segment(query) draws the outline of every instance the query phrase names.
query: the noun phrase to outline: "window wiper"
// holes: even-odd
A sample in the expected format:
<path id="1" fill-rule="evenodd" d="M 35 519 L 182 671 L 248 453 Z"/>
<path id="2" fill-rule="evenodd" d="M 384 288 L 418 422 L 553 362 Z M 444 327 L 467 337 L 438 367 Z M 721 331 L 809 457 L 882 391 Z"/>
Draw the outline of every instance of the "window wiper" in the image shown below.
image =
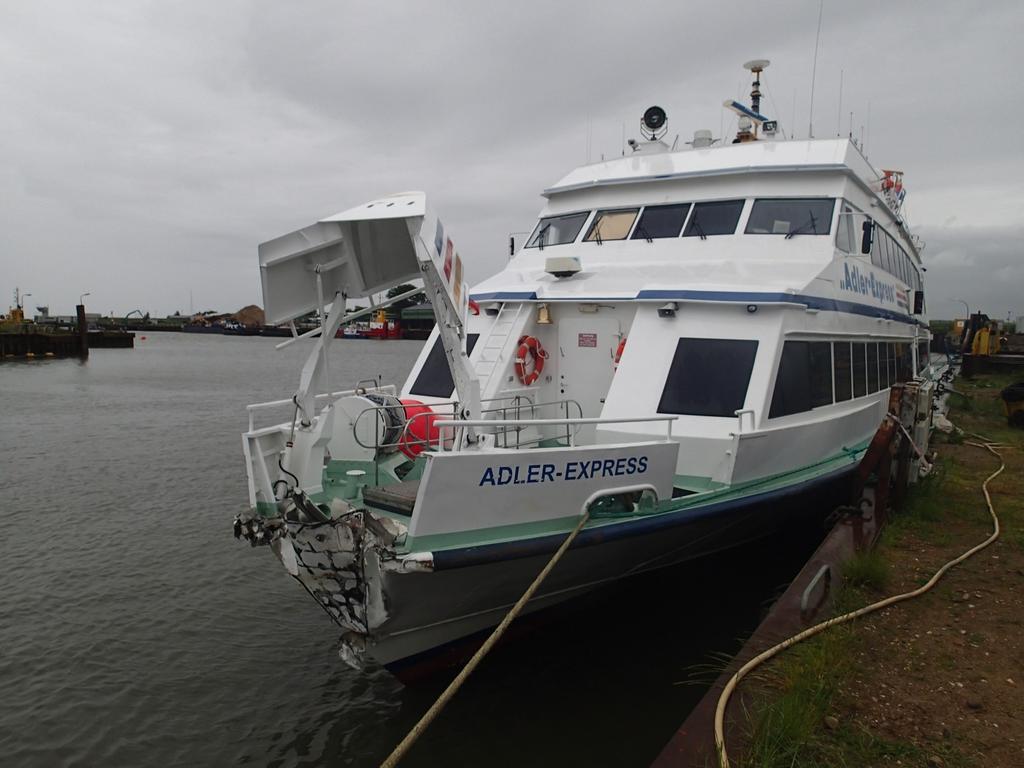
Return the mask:
<path id="1" fill-rule="evenodd" d="M 599 245 L 603 245 L 603 240 L 600 233 L 600 222 L 594 227 L 594 241 Z"/>
<path id="2" fill-rule="evenodd" d="M 809 220 L 798 226 L 789 230 L 786 235 L 786 239 L 791 239 L 794 235 L 806 233 L 808 230 L 816 232 L 816 220 L 812 211 L 809 211 Z"/>
<path id="3" fill-rule="evenodd" d="M 691 224 L 696 229 L 701 240 L 707 240 L 707 235 L 701 226 L 699 220 L 698 214 L 695 211 Z"/>
<path id="4" fill-rule="evenodd" d="M 543 250 L 545 242 L 547 232 L 551 225 L 550 221 L 549 223 L 544 225 L 538 232 L 537 237 L 537 246 L 539 250 Z"/>
<path id="5" fill-rule="evenodd" d="M 636 234 L 640 234 L 648 243 L 652 243 L 653 239 L 642 225 L 638 225 L 636 229 Z"/>

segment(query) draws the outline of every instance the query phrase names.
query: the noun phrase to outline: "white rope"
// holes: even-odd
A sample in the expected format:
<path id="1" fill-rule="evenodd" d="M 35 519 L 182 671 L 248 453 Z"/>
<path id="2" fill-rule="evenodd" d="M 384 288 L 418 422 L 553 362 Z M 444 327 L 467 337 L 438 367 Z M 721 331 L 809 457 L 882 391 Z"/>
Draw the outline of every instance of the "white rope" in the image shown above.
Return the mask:
<path id="1" fill-rule="evenodd" d="M 720 696 L 715 714 L 714 733 L 720 768 L 730 768 L 724 737 L 724 716 L 730 697 L 740 681 L 751 671 L 784 650 L 831 627 L 841 624 L 892 605 L 921 595 L 932 589 L 946 572 L 992 544 L 1000 536 L 1000 521 L 994 509 L 987 485 L 1005 470 L 1005 461 L 995 448 L 1000 444 L 987 441 L 983 443 L 968 442 L 973 446 L 984 448 L 1000 459 L 1001 466 L 984 481 L 982 488 L 993 523 L 993 533 L 984 541 L 943 565 L 926 584 L 915 590 L 890 597 L 859 609 L 827 620 L 805 630 L 785 640 L 756 656 L 740 668 L 727 683 Z"/>

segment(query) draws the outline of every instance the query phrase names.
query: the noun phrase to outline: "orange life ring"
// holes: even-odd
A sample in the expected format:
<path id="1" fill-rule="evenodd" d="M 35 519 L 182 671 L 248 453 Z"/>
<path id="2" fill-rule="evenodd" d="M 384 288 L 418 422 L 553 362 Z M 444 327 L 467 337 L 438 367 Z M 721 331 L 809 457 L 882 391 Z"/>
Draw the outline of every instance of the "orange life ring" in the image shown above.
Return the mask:
<path id="1" fill-rule="evenodd" d="M 532 384 L 539 378 L 544 366 L 544 361 L 549 355 L 544 349 L 537 338 L 523 335 L 518 342 L 518 347 L 515 359 L 515 372 L 520 382 L 527 387 Z M 532 370 L 527 373 L 528 361 L 532 362 Z"/>
<path id="2" fill-rule="evenodd" d="M 619 364 L 626 345 L 627 337 L 622 337 L 619 343 L 614 356 L 614 361 L 613 368 L 616 370 Z"/>

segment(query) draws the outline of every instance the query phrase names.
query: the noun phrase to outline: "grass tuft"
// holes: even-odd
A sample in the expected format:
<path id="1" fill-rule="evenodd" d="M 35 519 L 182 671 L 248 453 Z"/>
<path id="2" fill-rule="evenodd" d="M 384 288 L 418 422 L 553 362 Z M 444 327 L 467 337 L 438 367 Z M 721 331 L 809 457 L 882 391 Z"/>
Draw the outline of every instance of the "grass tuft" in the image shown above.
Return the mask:
<path id="1" fill-rule="evenodd" d="M 891 576 L 890 566 L 887 559 L 875 548 L 855 554 L 842 565 L 842 575 L 845 583 L 853 587 L 867 589 L 881 593 L 886 591 L 889 585 Z"/>

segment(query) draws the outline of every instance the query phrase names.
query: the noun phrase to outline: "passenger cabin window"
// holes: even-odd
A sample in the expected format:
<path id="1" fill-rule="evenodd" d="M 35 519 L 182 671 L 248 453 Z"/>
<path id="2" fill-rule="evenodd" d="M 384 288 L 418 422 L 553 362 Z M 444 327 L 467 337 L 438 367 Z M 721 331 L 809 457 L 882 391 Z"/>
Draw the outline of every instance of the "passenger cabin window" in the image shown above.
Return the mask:
<path id="1" fill-rule="evenodd" d="M 691 206 L 687 204 L 681 204 L 650 206 L 645 207 L 630 239 L 645 239 L 649 240 L 667 238 L 674 238 L 680 235 L 687 215 Z"/>
<path id="2" fill-rule="evenodd" d="M 600 243 L 607 240 L 623 240 L 627 237 L 639 210 L 638 208 L 628 209 L 598 211 L 590 228 L 584 240 L 588 242 L 596 242 Z"/>
<path id="3" fill-rule="evenodd" d="M 831 344 L 827 342 L 785 341 L 768 418 L 774 418 L 807 411 L 833 402 Z"/>
<path id="4" fill-rule="evenodd" d="M 851 355 L 850 342 L 836 342 L 833 349 L 834 367 L 835 397 L 836 402 L 840 402 L 850 400 L 852 395 Z"/>
<path id="5" fill-rule="evenodd" d="M 886 389 L 892 382 L 890 375 L 890 368 L 891 358 L 889 345 L 883 341 L 878 344 L 878 359 L 879 363 L 878 367 L 879 373 L 879 389 Z"/>
<path id="6" fill-rule="evenodd" d="M 682 236 L 687 237 L 695 236 L 704 239 L 709 236 L 718 235 L 731 235 L 735 233 L 744 204 L 744 200 L 730 200 L 698 203 L 694 204 L 692 213 Z"/>
<path id="7" fill-rule="evenodd" d="M 455 388 L 454 384 L 441 339 L 438 337 L 429 353 L 419 374 L 410 390 L 410 394 L 447 398 L 451 397 Z M 471 333 L 466 336 L 467 353 L 471 354 L 479 337 L 477 333 Z"/>
<path id="8" fill-rule="evenodd" d="M 871 252 L 871 263 L 882 269 L 915 290 L 922 291 L 922 279 L 918 268 L 913 259 L 899 243 L 897 239 L 887 232 L 877 222 Z M 840 232 L 837 236 L 837 247 L 841 247 L 843 242 L 842 229 L 840 225 Z M 859 253 L 859 243 L 854 251 Z"/>
<path id="9" fill-rule="evenodd" d="M 748 234 L 760 234 L 783 235 L 789 237 L 797 235 L 828 235 L 831 230 L 831 223 L 835 199 L 810 198 L 806 199 L 755 199 L 745 231 Z"/>
<path id="10" fill-rule="evenodd" d="M 758 345 L 757 340 L 679 338 L 657 412 L 697 416 L 734 417 L 736 411 L 743 408 Z"/>
<path id="11" fill-rule="evenodd" d="M 551 246 L 574 242 L 582 227 L 589 215 L 589 211 L 559 216 L 542 218 L 525 246 L 526 248 Z"/>
<path id="12" fill-rule="evenodd" d="M 862 397 L 867 394 L 866 347 L 864 343 L 857 342 L 852 344 L 852 362 L 853 384 L 853 394 L 854 398 Z"/>
<path id="13" fill-rule="evenodd" d="M 878 347 L 877 343 L 873 342 L 867 344 L 867 381 L 868 393 L 873 393 L 879 391 L 879 370 Z"/>

